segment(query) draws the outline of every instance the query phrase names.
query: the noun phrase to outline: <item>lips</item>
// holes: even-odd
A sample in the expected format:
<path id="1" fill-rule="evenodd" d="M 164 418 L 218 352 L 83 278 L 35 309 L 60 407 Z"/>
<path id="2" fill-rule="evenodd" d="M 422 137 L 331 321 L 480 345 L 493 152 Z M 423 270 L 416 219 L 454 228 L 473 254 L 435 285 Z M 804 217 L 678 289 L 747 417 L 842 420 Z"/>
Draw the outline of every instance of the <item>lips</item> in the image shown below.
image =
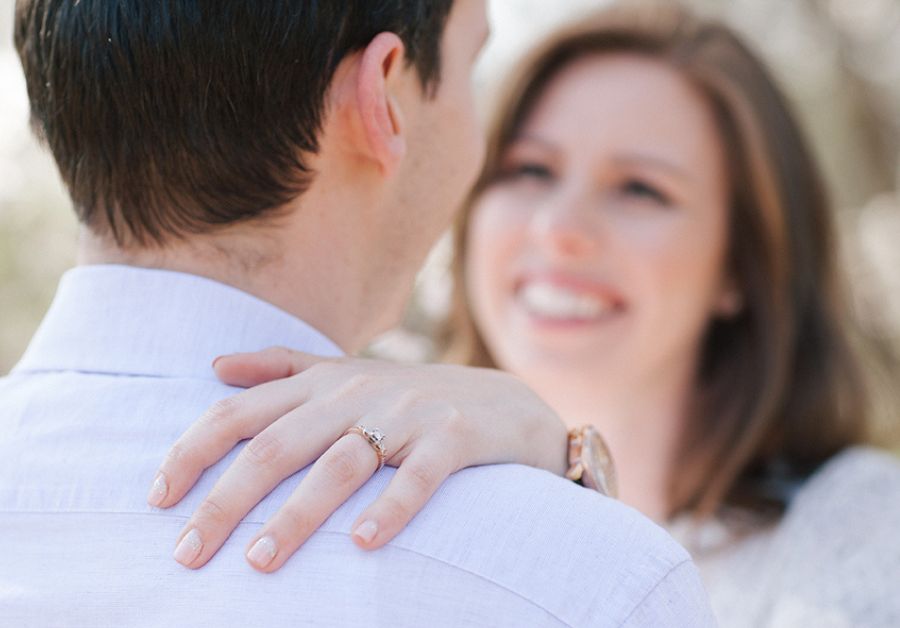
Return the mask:
<path id="1" fill-rule="evenodd" d="M 534 317 L 551 321 L 592 322 L 603 320 L 624 310 L 624 303 L 620 295 L 609 286 L 593 281 L 573 277 L 544 275 L 528 277 L 519 282 L 516 292 L 516 298 L 521 307 Z"/>

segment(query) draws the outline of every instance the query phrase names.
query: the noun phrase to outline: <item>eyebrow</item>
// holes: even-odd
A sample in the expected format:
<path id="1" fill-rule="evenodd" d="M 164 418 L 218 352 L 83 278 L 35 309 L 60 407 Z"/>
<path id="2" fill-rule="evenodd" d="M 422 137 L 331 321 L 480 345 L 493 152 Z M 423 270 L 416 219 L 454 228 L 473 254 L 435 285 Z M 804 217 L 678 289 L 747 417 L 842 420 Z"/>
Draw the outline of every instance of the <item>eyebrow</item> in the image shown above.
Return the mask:
<path id="1" fill-rule="evenodd" d="M 628 165 L 642 165 L 665 171 L 672 175 L 682 179 L 689 180 L 694 177 L 688 170 L 668 159 L 643 153 L 624 153 L 616 155 L 613 159 L 613 163 Z"/>
<path id="2" fill-rule="evenodd" d="M 671 175 L 684 180 L 690 180 L 694 177 L 687 169 L 666 158 L 638 152 L 625 152 L 614 155 L 611 162 L 620 166 L 643 166 L 665 171 Z M 510 146 L 520 143 L 533 144 L 548 152 L 556 154 L 560 152 L 560 148 L 551 141 L 536 135 L 522 133 L 513 137 L 509 143 Z"/>
<path id="3" fill-rule="evenodd" d="M 514 135 L 509 142 L 509 146 L 520 143 L 537 144 L 544 150 L 555 153 L 559 152 L 560 149 L 552 142 L 535 135 L 520 133 L 521 134 Z"/>

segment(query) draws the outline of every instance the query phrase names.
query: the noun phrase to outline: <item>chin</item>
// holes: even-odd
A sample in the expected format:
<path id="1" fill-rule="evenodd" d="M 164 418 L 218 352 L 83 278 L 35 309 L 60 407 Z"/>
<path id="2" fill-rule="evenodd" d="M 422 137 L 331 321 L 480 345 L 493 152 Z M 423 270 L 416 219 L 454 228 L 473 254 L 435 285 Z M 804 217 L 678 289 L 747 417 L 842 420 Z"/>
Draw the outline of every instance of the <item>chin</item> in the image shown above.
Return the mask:
<path id="1" fill-rule="evenodd" d="M 504 369 L 514 373 L 526 379 L 546 379 L 575 381 L 586 377 L 591 378 L 612 374 L 622 369 L 622 360 L 611 355 L 603 354 L 601 350 L 583 344 L 579 347 L 566 349 L 528 346 L 519 343 L 515 349 L 505 352 L 504 359 L 500 360 Z"/>

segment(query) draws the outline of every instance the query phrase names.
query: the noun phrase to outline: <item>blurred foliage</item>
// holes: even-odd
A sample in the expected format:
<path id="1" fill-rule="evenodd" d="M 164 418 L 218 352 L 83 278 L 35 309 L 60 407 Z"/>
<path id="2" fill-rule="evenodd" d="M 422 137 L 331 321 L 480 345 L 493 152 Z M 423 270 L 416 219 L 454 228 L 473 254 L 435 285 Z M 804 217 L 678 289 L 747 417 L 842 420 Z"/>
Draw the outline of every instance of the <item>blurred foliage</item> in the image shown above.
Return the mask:
<path id="1" fill-rule="evenodd" d="M 896 437 L 899 428 L 893 401 L 900 379 L 889 348 L 900 346 L 900 257 L 900 204 L 897 193 L 900 164 L 900 0 L 692 0 L 697 9 L 721 16 L 734 26 L 767 58 L 800 112 L 830 182 L 838 206 L 848 272 L 858 313 L 869 343 L 883 349 L 873 353 L 873 372 L 878 381 L 883 417 L 878 424 L 881 437 Z M 14 0 L 0 0 L 0 373 L 5 373 L 17 361 L 50 301 L 60 274 L 74 263 L 76 224 L 52 162 L 38 147 L 27 130 L 27 100 L 21 72 L 10 41 Z M 541 32 L 598 4 L 597 0 L 490 0 L 494 35 L 479 69 L 477 82 L 486 93 L 500 73 Z M 371 351 L 406 359 L 424 359 L 430 355 L 427 333 L 444 309 L 449 288 L 446 264 L 449 253 L 445 242 L 426 267 L 404 328 L 378 340 Z"/>

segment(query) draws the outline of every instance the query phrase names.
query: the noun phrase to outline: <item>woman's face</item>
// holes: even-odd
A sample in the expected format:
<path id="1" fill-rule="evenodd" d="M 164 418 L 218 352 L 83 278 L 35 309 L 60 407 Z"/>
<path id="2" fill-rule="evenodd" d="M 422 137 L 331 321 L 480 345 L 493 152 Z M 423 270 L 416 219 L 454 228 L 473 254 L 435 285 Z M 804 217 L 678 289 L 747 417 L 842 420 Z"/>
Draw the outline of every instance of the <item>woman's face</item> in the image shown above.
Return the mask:
<path id="1" fill-rule="evenodd" d="M 549 84 L 502 158 L 501 176 L 475 202 L 468 235 L 467 288 L 474 318 L 499 366 L 513 371 L 545 393 L 547 384 L 626 387 L 633 392 L 694 370 L 702 337 L 711 317 L 724 307 L 729 294 L 725 267 L 728 227 L 728 194 L 724 158 L 712 111 L 703 96 L 676 71 L 653 59 L 625 54 L 588 56 L 565 67 Z"/>

